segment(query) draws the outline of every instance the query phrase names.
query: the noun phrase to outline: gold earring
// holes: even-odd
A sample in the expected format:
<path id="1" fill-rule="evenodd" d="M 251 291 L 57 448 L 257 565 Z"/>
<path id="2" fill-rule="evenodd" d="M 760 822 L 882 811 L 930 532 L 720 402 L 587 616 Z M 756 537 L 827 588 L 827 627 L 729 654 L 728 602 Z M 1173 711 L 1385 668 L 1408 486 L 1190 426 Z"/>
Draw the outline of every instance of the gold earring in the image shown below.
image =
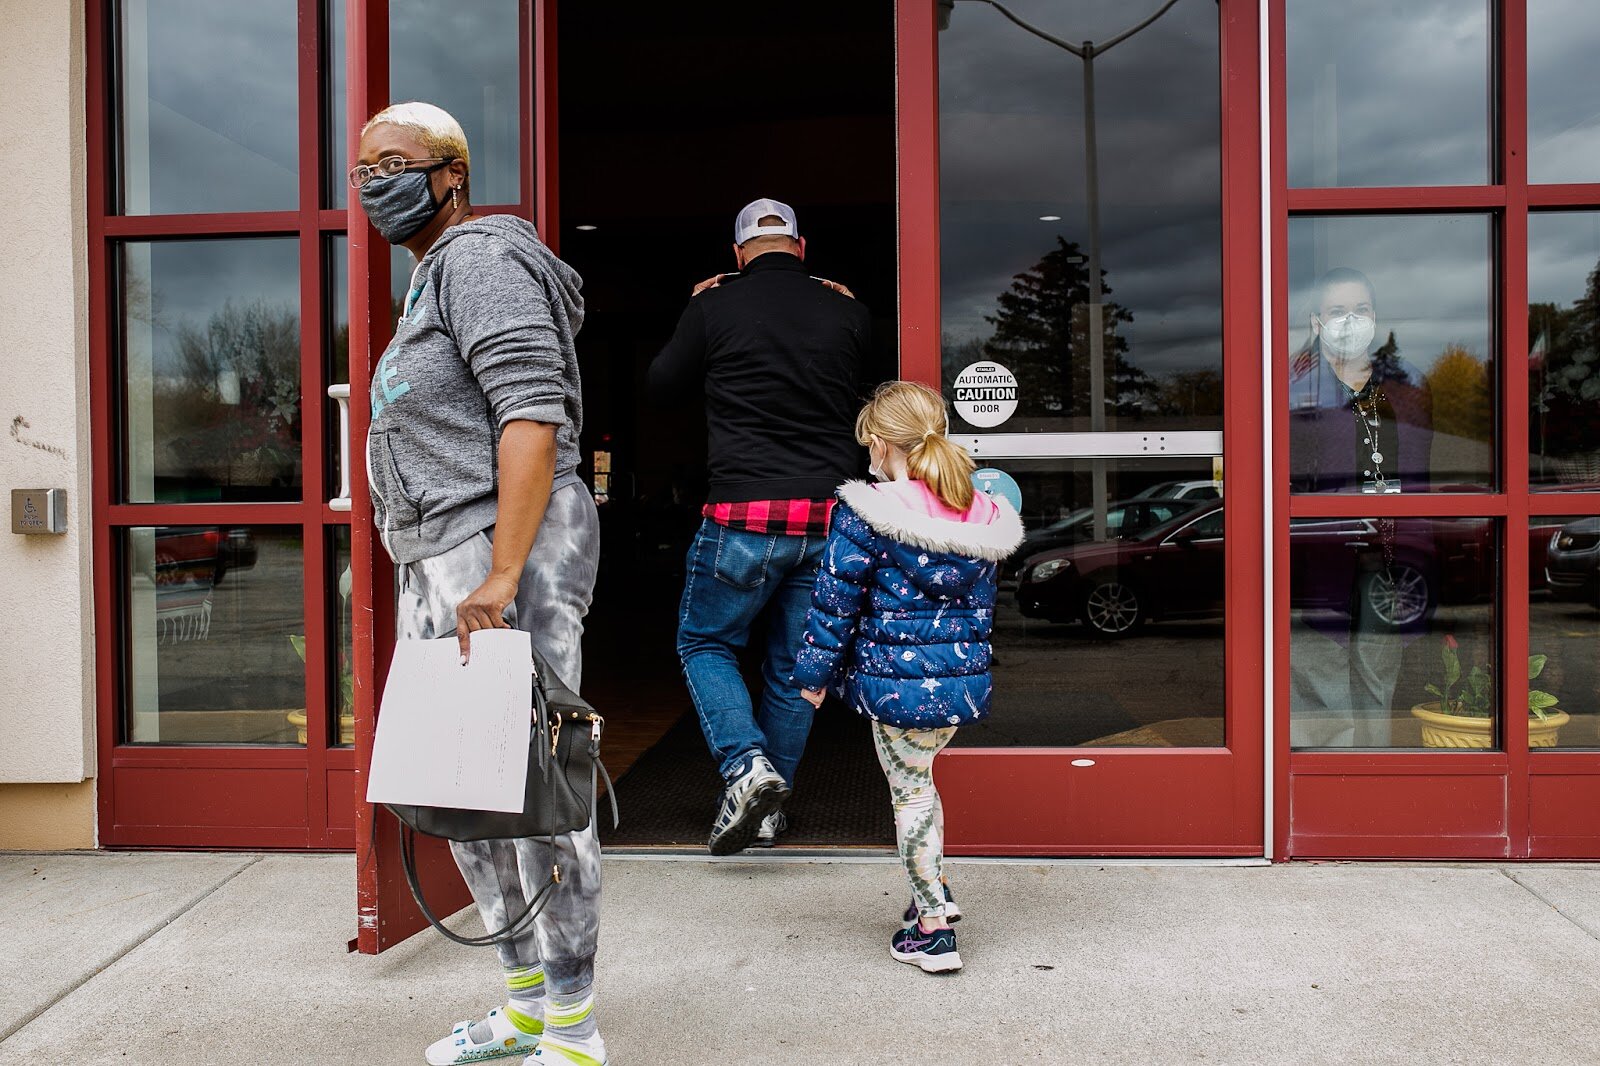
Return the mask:
<path id="1" fill-rule="evenodd" d="M 460 187 L 458 186 L 452 188 L 452 210 L 454 211 L 459 210 L 459 195 Z"/>

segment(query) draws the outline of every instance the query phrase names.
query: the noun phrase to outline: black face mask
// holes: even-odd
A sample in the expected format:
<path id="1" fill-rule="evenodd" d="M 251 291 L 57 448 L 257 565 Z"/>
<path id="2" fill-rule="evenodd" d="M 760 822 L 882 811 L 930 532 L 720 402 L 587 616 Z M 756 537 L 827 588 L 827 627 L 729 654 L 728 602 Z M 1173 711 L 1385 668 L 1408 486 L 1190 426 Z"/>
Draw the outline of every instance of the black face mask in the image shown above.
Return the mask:
<path id="1" fill-rule="evenodd" d="M 365 213 L 380 235 L 391 245 L 403 244 L 422 230 L 443 208 L 450 197 L 443 196 L 435 202 L 431 189 L 429 174 L 447 164 L 440 163 L 426 168 L 408 170 L 396 176 L 374 178 L 361 187 L 359 195 Z"/>

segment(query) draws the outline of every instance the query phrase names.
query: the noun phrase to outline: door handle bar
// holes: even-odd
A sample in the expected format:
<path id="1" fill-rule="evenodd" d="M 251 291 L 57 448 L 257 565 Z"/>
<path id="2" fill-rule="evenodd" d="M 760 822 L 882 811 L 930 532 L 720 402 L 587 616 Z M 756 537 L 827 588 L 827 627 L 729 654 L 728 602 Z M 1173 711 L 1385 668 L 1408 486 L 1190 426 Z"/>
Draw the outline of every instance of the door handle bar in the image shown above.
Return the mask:
<path id="1" fill-rule="evenodd" d="M 349 457 L 350 452 L 349 431 L 349 408 L 350 388 L 349 383 L 330 385 L 326 394 L 338 402 L 339 422 L 338 434 L 340 443 L 339 494 L 328 502 L 329 509 L 338 512 L 347 512 L 351 510 Z"/>

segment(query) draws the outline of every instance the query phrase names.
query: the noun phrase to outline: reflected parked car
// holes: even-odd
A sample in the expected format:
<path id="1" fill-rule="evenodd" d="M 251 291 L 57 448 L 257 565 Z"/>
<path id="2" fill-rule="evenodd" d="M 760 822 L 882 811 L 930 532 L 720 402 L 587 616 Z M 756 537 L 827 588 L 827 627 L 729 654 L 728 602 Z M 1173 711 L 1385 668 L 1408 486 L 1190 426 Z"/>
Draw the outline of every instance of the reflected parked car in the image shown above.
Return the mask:
<path id="1" fill-rule="evenodd" d="M 1479 518 L 1400 518 L 1386 531 L 1376 519 L 1329 518 L 1294 522 L 1290 531 L 1290 596 L 1293 607 L 1363 613 L 1381 625 L 1403 630 L 1423 623 L 1438 603 L 1479 602 L 1491 598 L 1498 577 L 1493 521 Z M 1019 573 L 1016 601 L 1023 615 L 1061 622 L 1081 621 L 1102 637 L 1128 636 L 1147 620 L 1221 615 L 1225 596 L 1224 509 L 1220 501 L 1124 540 L 1085 543 L 1028 557 Z"/>
<path id="2" fill-rule="evenodd" d="M 1222 485 L 1220 481 L 1206 480 L 1192 480 L 1190 481 L 1170 481 L 1158 483 L 1134 494 L 1133 499 L 1159 498 L 1192 500 L 1197 501 L 1219 499 L 1222 495 Z"/>
<path id="3" fill-rule="evenodd" d="M 1205 500 L 1153 499 L 1134 498 L 1109 504 L 1106 514 L 1106 532 L 1110 539 L 1126 538 L 1163 524 L 1204 504 Z M 1093 540 L 1093 508 L 1085 507 L 1074 510 L 1065 517 L 1026 533 L 1016 557 L 1020 559 L 1049 550 Z"/>
<path id="4" fill-rule="evenodd" d="M 1548 541 L 1544 575 L 1553 599 L 1565 601 L 1586 602 L 1600 606 L 1600 518 L 1585 517 L 1566 524 L 1552 534 Z"/>

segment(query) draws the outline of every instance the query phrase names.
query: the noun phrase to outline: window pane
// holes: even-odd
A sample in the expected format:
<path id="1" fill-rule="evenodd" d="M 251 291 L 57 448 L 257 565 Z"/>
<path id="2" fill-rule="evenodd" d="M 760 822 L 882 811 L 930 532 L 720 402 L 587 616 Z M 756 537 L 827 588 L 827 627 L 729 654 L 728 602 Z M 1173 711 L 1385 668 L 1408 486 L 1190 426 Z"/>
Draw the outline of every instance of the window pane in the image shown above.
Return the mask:
<path id="1" fill-rule="evenodd" d="M 1331 187 L 1488 184 L 1492 179 L 1490 5 L 1484 0 L 1417 0 L 1399 5 L 1388 0 L 1352 0 L 1334 4 L 1321 0 L 1288 0 L 1286 27 L 1288 182 L 1292 187 Z"/>
<path id="2" fill-rule="evenodd" d="M 323 206 L 341 208 L 347 207 L 347 171 L 353 161 L 346 143 L 347 130 L 346 111 L 346 0 L 325 0 L 322 43 L 324 122 Z"/>
<path id="3" fill-rule="evenodd" d="M 344 234 L 324 238 L 325 285 L 324 304 L 324 385 L 349 384 L 348 243 Z M 330 498 L 338 494 L 340 483 L 340 422 L 338 401 L 329 399 L 325 406 L 324 435 L 329 444 L 325 451 L 325 480 Z"/>
<path id="4" fill-rule="evenodd" d="M 127 660 L 127 736 L 132 743 L 295 744 L 298 717 L 305 713 L 302 541 L 297 528 L 259 527 L 148 527 L 125 530 L 122 539 Z"/>
<path id="5" fill-rule="evenodd" d="M 440 5 L 422 0 L 392 0 L 389 6 L 391 97 L 396 102 L 419 100 L 435 104 L 455 116 L 466 134 L 470 151 L 471 197 L 477 205 L 520 203 L 519 129 L 521 101 L 519 91 L 519 43 L 531 48 L 531 42 L 521 42 L 518 0 L 480 0 L 471 4 Z"/>
<path id="6" fill-rule="evenodd" d="M 1411 748 L 1423 746 L 1497 747 L 1495 690 L 1492 681 L 1496 643 L 1493 599 L 1499 569 L 1494 520 L 1478 518 L 1379 518 L 1293 519 L 1290 530 L 1290 684 L 1291 744 L 1298 748 Z M 1463 722 L 1439 721 L 1437 705 L 1442 697 L 1467 716 Z"/>
<path id="7" fill-rule="evenodd" d="M 132 242 L 121 247 L 125 501 L 145 502 L 297 500 L 300 496 L 301 381 L 297 241 L 285 238 L 239 240 Z"/>
<path id="8" fill-rule="evenodd" d="M 268 0 L 247 4 L 220 4 L 207 0 L 123 0 L 119 5 L 120 211 L 129 214 L 288 210 L 297 207 L 297 12 L 294 0 Z"/>
<path id="9" fill-rule="evenodd" d="M 1530 484 L 1539 491 L 1600 490 L 1600 212 L 1533 213 L 1529 219 L 1529 266 Z"/>
<path id="10" fill-rule="evenodd" d="M 1003 566 L 993 641 L 995 687 L 993 715 L 980 724 L 961 729 L 954 744 L 968 746 L 1222 746 L 1224 739 L 1224 546 L 1219 482 L 1213 481 L 1212 460 L 1104 460 L 1111 500 L 1102 519 L 1103 537 L 1096 539 L 1092 500 L 1093 459 L 1008 460 L 996 463 L 1018 481 L 1027 533 L 1023 547 Z"/>
<path id="11" fill-rule="evenodd" d="M 354 707 L 353 698 L 351 532 L 347 525 L 332 529 L 332 579 L 329 586 L 336 593 L 330 600 L 333 617 L 331 629 L 332 647 L 328 660 L 332 677 L 330 712 L 331 745 L 352 746 L 354 741 Z"/>
<path id="12" fill-rule="evenodd" d="M 1538 656 L 1547 657 L 1537 677 L 1530 679 L 1531 707 L 1538 704 L 1546 716 L 1542 721 L 1530 711 L 1530 743 L 1537 751 L 1545 748 L 1600 747 L 1600 629 L 1600 517 L 1536 517 L 1530 526 L 1530 567 L 1531 581 L 1529 642 L 1531 674 L 1539 664 Z"/>
<path id="13" fill-rule="evenodd" d="M 1539 183 L 1575 183 L 1600 181 L 1600 112 L 1594 105 L 1600 97 L 1600 67 L 1595 64 L 1595 54 L 1600 45 L 1600 12 L 1590 0 L 1529 0 L 1527 7 L 1528 57 L 1528 155 L 1529 181 Z"/>
<path id="14" fill-rule="evenodd" d="M 1090 202 L 1085 164 L 1091 150 L 1084 111 L 1082 60 L 1031 35 L 986 5 L 958 4 L 939 38 L 942 351 L 944 383 L 949 391 L 970 367 L 999 365 L 1000 371 L 972 371 L 978 377 L 1015 375 L 1015 412 L 969 423 L 995 431 L 1064 430 L 1221 429 L 1222 352 L 1219 32 L 1216 6 L 1184 3 L 1095 61 L 1094 151 L 1098 169 L 1098 195 Z M 1139 21 L 1122 3 L 1062 4 L 1031 0 L 1011 5 L 1018 15 L 1070 40 L 1106 39 Z M 1105 291 L 1097 295 L 1090 268 L 1098 254 Z M 959 406 L 955 429 L 967 429 Z"/>
<path id="15" fill-rule="evenodd" d="M 1487 215 L 1294 218 L 1289 223 L 1290 304 L 1285 320 L 1288 325 L 1291 490 L 1300 492 L 1482 491 L 1494 483 L 1495 374 L 1490 219 Z"/>

